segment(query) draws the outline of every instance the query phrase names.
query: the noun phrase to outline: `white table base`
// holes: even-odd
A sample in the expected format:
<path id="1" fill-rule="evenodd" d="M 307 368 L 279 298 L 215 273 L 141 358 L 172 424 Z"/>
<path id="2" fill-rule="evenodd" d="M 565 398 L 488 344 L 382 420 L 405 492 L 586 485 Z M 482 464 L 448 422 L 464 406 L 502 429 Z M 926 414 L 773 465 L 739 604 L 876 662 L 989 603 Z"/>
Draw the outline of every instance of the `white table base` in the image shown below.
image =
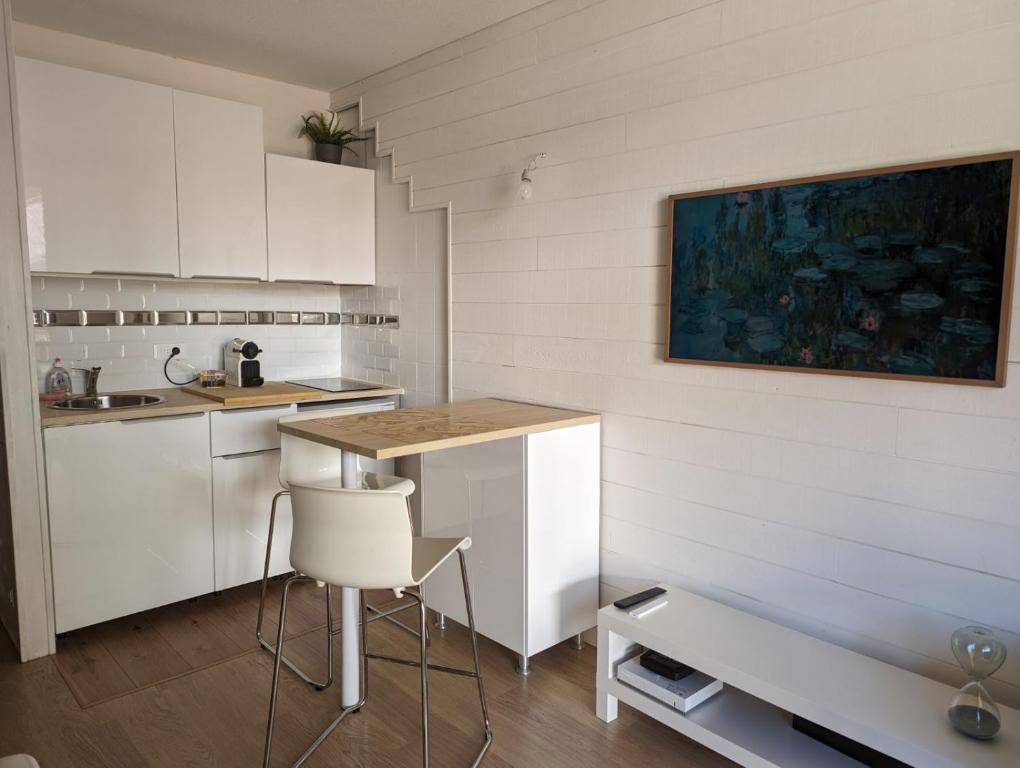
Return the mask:
<path id="1" fill-rule="evenodd" d="M 341 589 L 341 706 L 346 707 L 356 705 L 360 698 L 359 607 L 359 590 L 345 587 Z M 341 462 L 342 479 L 342 488 L 354 489 L 358 488 L 358 454 L 343 450 Z"/>

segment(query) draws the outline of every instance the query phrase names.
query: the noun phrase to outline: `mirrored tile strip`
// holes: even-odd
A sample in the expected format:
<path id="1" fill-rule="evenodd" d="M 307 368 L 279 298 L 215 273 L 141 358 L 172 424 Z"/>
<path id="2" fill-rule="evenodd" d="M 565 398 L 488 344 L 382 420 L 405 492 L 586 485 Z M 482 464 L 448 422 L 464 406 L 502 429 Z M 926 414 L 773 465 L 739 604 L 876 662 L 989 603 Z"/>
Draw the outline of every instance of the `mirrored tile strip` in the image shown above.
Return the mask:
<path id="1" fill-rule="evenodd" d="M 379 327 L 391 329 L 399 328 L 399 315 L 355 313 L 342 313 L 340 323 L 344 325 Z"/>
<path id="2" fill-rule="evenodd" d="M 63 310 L 35 309 L 32 313 L 34 327 L 128 326 L 189 325 L 341 325 L 347 315 L 339 313 L 315 311 L 310 312 L 292 311 L 283 312 L 232 310 Z"/>

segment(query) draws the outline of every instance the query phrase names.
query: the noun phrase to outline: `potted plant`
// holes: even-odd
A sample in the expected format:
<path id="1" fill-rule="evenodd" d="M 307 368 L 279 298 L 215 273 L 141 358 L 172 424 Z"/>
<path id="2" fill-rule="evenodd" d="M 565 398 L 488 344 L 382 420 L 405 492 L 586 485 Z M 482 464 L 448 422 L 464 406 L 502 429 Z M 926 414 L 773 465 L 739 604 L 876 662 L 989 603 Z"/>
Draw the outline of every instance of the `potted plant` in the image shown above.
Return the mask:
<path id="1" fill-rule="evenodd" d="M 346 129 L 340 122 L 340 111 L 331 109 L 326 113 L 315 111 L 302 115 L 303 126 L 300 130 L 299 136 L 307 136 L 315 145 L 315 158 L 320 161 L 330 163 L 341 164 L 343 152 L 346 148 L 357 156 L 357 152 L 351 147 L 353 143 L 367 140 L 363 137 L 359 137 L 354 131 Z"/>

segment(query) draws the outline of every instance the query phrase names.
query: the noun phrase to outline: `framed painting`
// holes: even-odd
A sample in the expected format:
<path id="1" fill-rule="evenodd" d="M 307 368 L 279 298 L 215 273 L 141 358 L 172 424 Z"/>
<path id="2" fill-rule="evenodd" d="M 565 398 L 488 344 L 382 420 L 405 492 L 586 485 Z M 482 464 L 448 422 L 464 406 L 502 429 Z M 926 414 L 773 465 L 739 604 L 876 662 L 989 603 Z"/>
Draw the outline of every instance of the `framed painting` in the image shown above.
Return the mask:
<path id="1" fill-rule="evenodd" d="M 666 322 L 666 361 L 993 386 L 1004 386 L 1016 236 L 1018 153 L 1009 153 L 883 168 L 671 196 L 670 254 Z"/>

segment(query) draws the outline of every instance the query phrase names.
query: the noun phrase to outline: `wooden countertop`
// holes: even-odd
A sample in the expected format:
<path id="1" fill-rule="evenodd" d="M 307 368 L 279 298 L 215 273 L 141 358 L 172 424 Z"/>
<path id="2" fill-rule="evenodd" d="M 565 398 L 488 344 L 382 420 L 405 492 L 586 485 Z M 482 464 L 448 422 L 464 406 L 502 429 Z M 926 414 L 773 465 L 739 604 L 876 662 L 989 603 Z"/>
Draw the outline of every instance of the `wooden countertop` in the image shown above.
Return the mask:
<path id="1" fill-rule="evenodd" d="M 600 423 L 599 414 L 496 399 L 480 399 L 428 407 L 404 408 L 393 411 L 352 415 L 339 418 L 312 419 L 279 424 L 278 431 L 325 445 L 354 452 L 374 459 L 385 459 L 474 444 L 572 426 Z"/>
<path id="2" fill-rule="evenodd" d="M 235 406 L 225 405 L 210 399 L 189 393 L 179 387 L 145 390 L 134 390 L 130 392 L 104 392 L 100 394 L 151 394 L 166 398 L 165 402 L 142 407 L 100 411 L 65 411 L 48 408 L 46 403 L 40 403 L 41 424 L 43 428 L 93 423 L 130 420 L 225 410 L 241 407 L 254 407 L 250 405 Z M 294 401 L 306 404 L 376 397 L 403 395 L 404 390 L 398 387 L 379 386 L 372 389 L 332 393 L 301 387 L 319 394 L 318 398 L 296 397 Z"/>

